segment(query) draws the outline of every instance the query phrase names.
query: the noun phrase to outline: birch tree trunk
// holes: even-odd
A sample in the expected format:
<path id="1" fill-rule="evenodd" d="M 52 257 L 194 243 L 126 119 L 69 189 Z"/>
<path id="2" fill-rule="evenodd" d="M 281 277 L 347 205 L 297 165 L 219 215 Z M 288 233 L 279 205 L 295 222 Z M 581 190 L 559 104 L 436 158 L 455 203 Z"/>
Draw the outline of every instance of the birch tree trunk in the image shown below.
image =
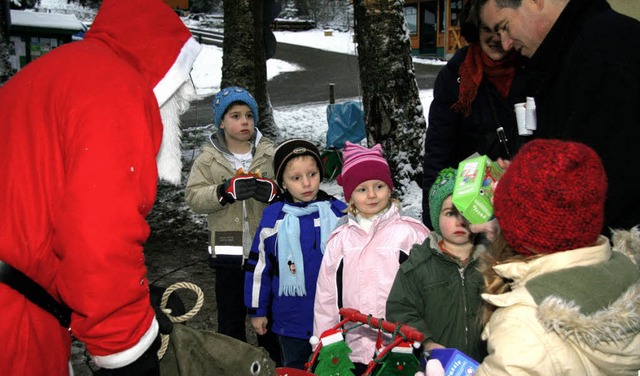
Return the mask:
<path id="1" fill-rule="evenodd" d="M 411 181 L 422 181 L 422 152 L 426 127 L 419 95 L 411 53 L 409 34 L 405 22 L 403 9 L 404 1 L 398 0 L 354 0 L 355 28 L 359 65 L 367 132 L 367 139 L 369 146 L 379 142 L 383 147 L 392 172 L 395 188 L 400 190 L 401 195 L 407 192 Z"/>
<path id="2" fill-rule="evenodd" d="M 275 139 L 275 126 L 272 109 L 267 89 L 266 59 L 264 37 L 263 10 L 263 0 L 224 0 L 224 33 L 221 88 L 229 86 L 240 86 L 246 88 L 255 98 L 259 107 L 259 120 L 256 126 L 262 133 L 272 139 Z"/>
<path id="3" fill-rule="evenodd" d="M 9 39 L 8 30 L 10 19 L 10 9 L 8 0 L 0 0 L 0 86 L 12 76 L 14 72 L 9 62 Z"/>

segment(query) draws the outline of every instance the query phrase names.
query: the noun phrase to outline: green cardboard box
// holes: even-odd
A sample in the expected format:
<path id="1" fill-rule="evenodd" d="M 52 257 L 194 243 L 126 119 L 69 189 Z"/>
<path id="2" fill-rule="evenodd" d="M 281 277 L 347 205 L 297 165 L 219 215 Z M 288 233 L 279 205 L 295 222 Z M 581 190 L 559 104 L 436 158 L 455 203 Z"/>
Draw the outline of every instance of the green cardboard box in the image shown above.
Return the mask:
<path id="1" fill-rule="evenodd" d="M 456 180 L 452 197 L 452 201 L 454 205 L 467 220 L 472 224 L 478 224 L 487 222 L 493 218 L 493 207 L 492 202 L 493 192 L 492 183 L 498 181 L 504 172 L 501 167 L 486 156 L 476 156 L 463 161 L 458 165 Z"/>

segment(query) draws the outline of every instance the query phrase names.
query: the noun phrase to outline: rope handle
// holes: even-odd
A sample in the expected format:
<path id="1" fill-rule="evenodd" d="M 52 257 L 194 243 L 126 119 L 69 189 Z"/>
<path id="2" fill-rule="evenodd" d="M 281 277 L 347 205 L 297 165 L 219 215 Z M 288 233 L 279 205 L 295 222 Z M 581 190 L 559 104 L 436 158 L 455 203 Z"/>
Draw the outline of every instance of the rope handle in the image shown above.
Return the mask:
<path id="1" fill-rule="evenodd" d="M 177 282 L 168 287 L 164 292 L 160 304 L 160 308 L 162 312 L 166 314 L 173 323 L 181 323 L 190 319 L 196 315 L 202 307 L 204 300 L 204 294 L 198 286 L 189 282 Z M 197 295 L 196 303 L 190 311 L 180 316 L 171 316 L 171 309 L 166 308 L 170 294 L 179 289 L 188 289 L 194 291 Z M 169 342 L 170 335 L 161 334 L 161 346 L 157 354 L 159 360 L 162 359 L 167 350 Z"/>
<path id="2" fill-rule="evenodd" d="M 184 322 L 190 319 L 198 313 L 202 306 L 204 301 L 204 295 L 201 289 L 196 285 L 192 283 L 188 282 L 178 282 L 168 287 L 163 294 L 160 305 L 161 310 L 169 317 L 171 321 L 175 323 L 179 323 Z M 189 289 L 193 291 L 197 294 L 197 299 L 195 304 L 193 308 L 188 312 L 183 315 L 179 316 L 171 316 L 171 310 L 166 308 L 168 301 L 169 297 L 172 293 L 179 289 Z"/>

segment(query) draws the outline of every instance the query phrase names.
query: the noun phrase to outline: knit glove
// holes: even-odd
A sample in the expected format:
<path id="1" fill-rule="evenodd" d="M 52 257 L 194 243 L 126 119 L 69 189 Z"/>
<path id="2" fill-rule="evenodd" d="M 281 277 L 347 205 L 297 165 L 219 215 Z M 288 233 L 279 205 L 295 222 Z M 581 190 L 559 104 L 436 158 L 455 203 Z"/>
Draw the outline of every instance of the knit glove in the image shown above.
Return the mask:
<path id="1" fill-rule="evenodd" d="M 234 203 L 237 200 L 245 200 L 253 197 L 255 192 L 256 184 L 256 178 L 251 175 L 239 175 L 234 177 L 230 180 L 226 180 L 218 186 L 217 190 L 219 201 L 222 205 Z"/>
<path id="2" fill-rule="evenodd" d="M 257 200 L 261 202 L 269 204 L 275 200 L 279 194 L 279 190 L 276 184 L 273 180 L 266 178 L 256 178 L 256 185 L 255 192 L 253 197 Z"/>

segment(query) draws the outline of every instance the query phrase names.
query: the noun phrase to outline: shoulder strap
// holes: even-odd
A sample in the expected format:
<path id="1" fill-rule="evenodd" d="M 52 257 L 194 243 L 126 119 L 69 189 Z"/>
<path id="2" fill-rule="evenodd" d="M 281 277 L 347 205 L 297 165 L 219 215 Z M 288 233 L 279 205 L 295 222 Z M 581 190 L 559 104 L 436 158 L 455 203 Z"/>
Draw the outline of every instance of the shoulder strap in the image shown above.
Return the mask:
<path id="1" fill-rule="evenodd" d="M 485 88 L 492 113 L 492 114 L 497 126 L 496 131 L 499 142 L 504 152 L 507 159 L 511 159 L 511 155 L 510 150 L 507 143 L 508 141 L 506 134 L 497 114 L 494 102 L 491 94 L 487 85 L 483 85 Z"/>

